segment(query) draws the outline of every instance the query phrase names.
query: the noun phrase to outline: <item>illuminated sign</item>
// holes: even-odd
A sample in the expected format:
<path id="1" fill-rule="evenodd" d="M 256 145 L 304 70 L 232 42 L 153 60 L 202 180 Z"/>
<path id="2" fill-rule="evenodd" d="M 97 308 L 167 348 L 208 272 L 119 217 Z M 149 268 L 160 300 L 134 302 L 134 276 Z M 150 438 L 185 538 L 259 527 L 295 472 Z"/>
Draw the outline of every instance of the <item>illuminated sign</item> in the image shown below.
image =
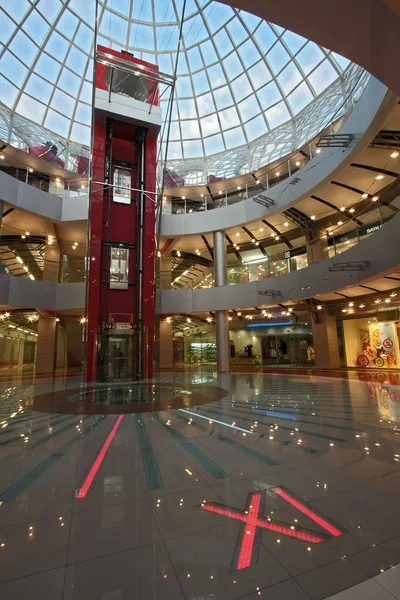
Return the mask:
<path id="1" fill-rule="evenodd" d="M 257 563 L 259 554 L 262 530 L 264 529 L 309 543 L 316 544 L 323 542 L 331 538 L 343 535 L 345 530 L 324 516 L 284 487 L 269 488 L 269 490 L 303 514 L 323 529 L 324 533 L 315 531 L 297 526 L 284 524 L 274 520 L 270 517 L 264 518 L 265 491 L 259 491 L 248 494 L 245 509 L 241 510 L 214 502 L 202 503 L 201 509 L 216 513 L 241 522 L 242 526 L 238 536 L 230 571 L 235 571 L 247 568 Z"/>

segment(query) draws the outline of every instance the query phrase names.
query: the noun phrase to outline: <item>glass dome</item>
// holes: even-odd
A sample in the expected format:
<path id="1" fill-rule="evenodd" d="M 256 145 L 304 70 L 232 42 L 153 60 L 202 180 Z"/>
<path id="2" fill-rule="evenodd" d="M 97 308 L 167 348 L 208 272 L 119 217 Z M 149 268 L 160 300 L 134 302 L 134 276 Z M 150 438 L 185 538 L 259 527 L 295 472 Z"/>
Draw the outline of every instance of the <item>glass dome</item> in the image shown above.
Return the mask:
<path id="1" fill-rule="evenodd" d="M 211 0 L 187 0 L 172 117 L 168 155 L 169 168 L 185 177 L 188 183 L 202 183 L 208 175 L 230 176 L 252 170 L 293 150 L 321 129 L 343 100 L 343 81 L 350 86 L 357 68 L 346 59 L 291 32 L 248 13 Z M 95 0 L 2 0 L 0 11 L 0 78 L 1 100 L 10 115 L 17 114 L 30 120 L 69 142 L 90 145 L 90 132 L 95 6 Z M 98 0 L 99 26 L 98 43 L 132 52 L 139 57 L 158 64 L 161 70 L 171 74 L 176 57 L 183 0 Z M 161 105 L 165 116 L 168 98 L 166 93 Z M 300 116 L 300 134 L 296 122 Z"/>

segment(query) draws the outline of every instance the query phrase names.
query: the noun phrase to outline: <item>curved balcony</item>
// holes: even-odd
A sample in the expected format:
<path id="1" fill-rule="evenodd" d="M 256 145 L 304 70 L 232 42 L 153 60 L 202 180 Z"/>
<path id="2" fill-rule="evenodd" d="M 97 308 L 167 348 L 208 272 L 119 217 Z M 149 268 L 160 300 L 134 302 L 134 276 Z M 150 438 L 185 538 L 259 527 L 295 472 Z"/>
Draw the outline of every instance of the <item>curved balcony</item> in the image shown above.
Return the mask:
<path id="1" fill-rule="evenodd" d="M 239 309 L 252 306 L 265 306 L 278 302 L 297 301 L 358 285 L 369 280 L 393 271 L 400 264 L 400 253 L 395 242 L 400 226 L 400 214 L 398 213 L 376 233 L 339 255 L 309 266 L 299 271 L 284 274 L 280 276 L 232 286 L 224 286 L 205 289 L 163 290 L 157 293 L 156 312 L 163 314 L 172 314 L 219 310 Z"/>
<path id="2" fill-rule="evenodd" d="M 375 136 L 390 112 L 397 102 L 397 98 L 375 79 L 371 78 L 353 111 L 337 133 L 352 136 L 352 143 L 347 147 L 327 147 L 295 173 L 266 191 L 262 190 L 261 195 L 268 196 L 269 208 L 254 201 L 260 194 L 233 203 L 212 212 L 212 219 L 206 210 L 189 214 L 163 214 L 160 227 L 160 235 L 170 237 L 211 232 L 235 227 L 273 215 L 296 204 L 314 193 L 321 187 L 328 183 L 339 172 L 351 163 L 355 157 Z"/>

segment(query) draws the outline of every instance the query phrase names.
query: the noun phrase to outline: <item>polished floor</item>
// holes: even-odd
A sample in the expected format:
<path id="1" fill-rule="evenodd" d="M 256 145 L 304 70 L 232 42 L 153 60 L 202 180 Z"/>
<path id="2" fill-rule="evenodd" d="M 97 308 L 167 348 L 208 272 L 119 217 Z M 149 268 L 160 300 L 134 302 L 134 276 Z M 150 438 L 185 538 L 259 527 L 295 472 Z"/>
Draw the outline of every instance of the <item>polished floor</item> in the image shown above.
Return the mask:
<path id="1" fill-rule="evenodd" d="M 289 373 L 236 373 L 223 377 L 209 371 L 157 375 L 153 382 L 84 388 L 77 377 L 0 381 L 0 597 L 12 600 L 23 598 L 61 600 L 256 600 L 321 600 L 332 596 L 338 600 L 392 600 L 400 597 L 400 447 L 400 388 L 393 374 L 365 377 L 365 373 L 337 373 L 335 377 Z"/>

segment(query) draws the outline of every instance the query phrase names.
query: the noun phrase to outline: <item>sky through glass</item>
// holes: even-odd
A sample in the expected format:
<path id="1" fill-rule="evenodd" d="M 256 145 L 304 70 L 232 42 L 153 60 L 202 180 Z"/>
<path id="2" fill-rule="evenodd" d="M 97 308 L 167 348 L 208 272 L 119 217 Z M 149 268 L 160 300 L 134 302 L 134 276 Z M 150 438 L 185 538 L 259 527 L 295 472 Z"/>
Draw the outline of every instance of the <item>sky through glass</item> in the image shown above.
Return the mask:
<path id="1" fill-rule="evenodd" d="M 265 164 L 271 156 L 265 149 L 252 155 L 255 141 L 291 123 L 350 68 L 349 61 L 293 33 L 250 14 L 210 0 L 188 0 L 183 28 L 182 53 L 179 58 L 178 76 L 170 135 L 169 159 L 173 168 L 193 178 L 204 178 L 206 170 L 219 166 L 227 176 Z M 68 140 L 90 145 L 92 58 L 94 36 L 95 0 L 0 0 L 0 101 L 12 111 L 29 119 Z M 125 49 L 144 59 L 158 64 L 162 71 L 172 73 L 175 59 L 183 0 L 99 0 L 100 27 L 98 43 L 118 49 Z M 209 157 L 225 156 L 228 152 L 232 173 L 228 173 L 222 162 L 209 161 Z M 321 112 L 324 117 L 337 106 L 336 100 Z M 275 155 L 286 152 L 287 147 L 275 147 Z M 162 105 L 164 116 L 166 112 L 166 100 Z"/>

